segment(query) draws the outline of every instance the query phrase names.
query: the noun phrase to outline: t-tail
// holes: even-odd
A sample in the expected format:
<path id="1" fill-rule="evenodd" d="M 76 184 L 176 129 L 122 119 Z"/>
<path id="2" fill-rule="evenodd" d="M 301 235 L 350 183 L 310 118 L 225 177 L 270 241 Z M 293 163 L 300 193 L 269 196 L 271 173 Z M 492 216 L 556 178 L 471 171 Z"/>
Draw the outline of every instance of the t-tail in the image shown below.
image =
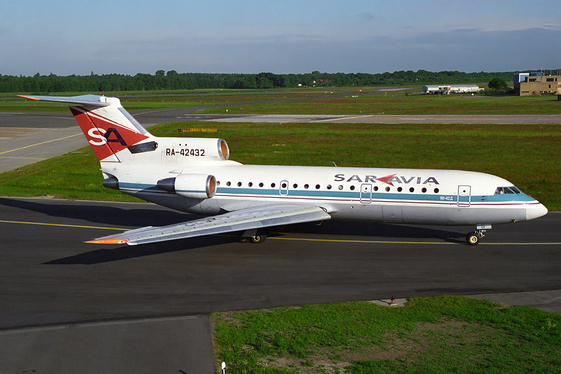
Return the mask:
<path id="1" fill-rule="evenodd" d="M 100 163 L 104 186 L 133 195 L 145 200 L 168 206 L 169 195 L 180 196 L 190 201 L 184 204 L 191 206 L 193 201 L 198 204 L 202 200 L 213 197 L 216 191 L 217 185 L 214 175 L 208 174 L 207 170 L 211 165 L 238 164 L 229 160 L 229 150 L 226 142 L 222 139 L 214 138 L 156 137 L 151 134 L 123 108 L 118 98 L 93 95 L 84 95 L 71 97 L 31 96 L 19 96 L 28 99 L 67 103 L 79 105 L 69 107 Z M 185 210 L 188 208 L 179 208 L 175 209 Z"/>
<path id="2" fill-rule="evenodd" d="M 118 98 L 93 95 L 84 95 L 71 97 L 31 96 L 19 96 L 26 99 L 68 103 L 82 105 L 70 107 L 71 111 L 98 159 L 103 162 L 122 162 L 118 154 L 126 148 L 134 154 L 135 146 L 152 138 L 151 134 L 123 108 Z"/>

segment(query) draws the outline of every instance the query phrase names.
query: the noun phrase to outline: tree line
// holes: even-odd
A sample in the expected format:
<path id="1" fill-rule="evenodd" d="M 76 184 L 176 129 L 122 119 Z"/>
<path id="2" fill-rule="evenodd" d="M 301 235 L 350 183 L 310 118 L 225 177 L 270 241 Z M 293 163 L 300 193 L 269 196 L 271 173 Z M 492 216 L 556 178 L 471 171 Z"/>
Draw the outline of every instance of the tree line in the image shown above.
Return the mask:
<path id="1" fill-rule="evenodd" d="M 184 73 L 179 73 L 174 70 L 169 71 L 159 70 L 154 74 L 144 74 L 140 73 L 135 75 L 111 74 L 98 75 L 93 73 L 83 76 L 74 75 L 66 76 L 48 75 L 20 76 L 0 75 L 0 92 L 29 92 L 33 93 L 64 92 L 138 91 L 161 90 L 217 89 L 221 88 L 234 89 L 258 89 L 289 88 L 301 86 L 316 87 L 386 86 L 413 85 L 448 84 L 468 84 L 488 82 L 494 78 L 499 78 L 508 82 L 512 80 L 514 72 L 487 72 L 469 73 L 454 71 L 431 72 L 426 70 L 389 72 L 373 74 L 365 73 L 322 73 L 318 71 L 300 74 L 276 74 L 265 72 L 257 74 Z"/>

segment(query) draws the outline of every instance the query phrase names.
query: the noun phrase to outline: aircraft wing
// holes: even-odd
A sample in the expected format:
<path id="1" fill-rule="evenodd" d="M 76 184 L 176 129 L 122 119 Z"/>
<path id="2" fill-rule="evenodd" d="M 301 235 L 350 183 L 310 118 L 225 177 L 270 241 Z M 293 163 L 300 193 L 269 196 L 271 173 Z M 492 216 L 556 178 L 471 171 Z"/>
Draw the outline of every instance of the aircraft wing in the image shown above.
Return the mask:
<path id="1" fill-rule="evenodd" d="M 286 205 L 270 205 L 243 209 L 230 212 L 221 215 L 208 217 L 182 223 L 159 227 L 146 227 L 124 232 L 119 234 L 98 238 L 86 243 L 105 244 L 124 244 L 133 245 L 150 243 L 230 232 L 241 231 L 290 224 L 328 220 L 332 217 L 320 207 L 316 206 Z"/>

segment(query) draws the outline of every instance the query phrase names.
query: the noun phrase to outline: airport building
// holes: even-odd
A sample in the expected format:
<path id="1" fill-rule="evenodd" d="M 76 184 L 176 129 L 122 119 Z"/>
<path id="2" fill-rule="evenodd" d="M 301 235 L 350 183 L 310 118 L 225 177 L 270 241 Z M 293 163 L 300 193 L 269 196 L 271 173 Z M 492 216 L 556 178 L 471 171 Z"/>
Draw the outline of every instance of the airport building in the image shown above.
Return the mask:
<path id="1" fill-rule="evenodd" d="M 523 96 L 554 94 L 561 95 L 561 75 L 554 76 L 550 75 L 546 76 L 541 72 L 533 72 L 531 73 L 520 73 L 514 75 L 514 90 L 516 95 Z"/>
<path id="2" fill-rule="evenodd" d="M 477 93 L 480 89 L 478 85 L 427 85 L 422 88 L 422 92 L 426 94 L 440 94 L 461 93 Z"/>

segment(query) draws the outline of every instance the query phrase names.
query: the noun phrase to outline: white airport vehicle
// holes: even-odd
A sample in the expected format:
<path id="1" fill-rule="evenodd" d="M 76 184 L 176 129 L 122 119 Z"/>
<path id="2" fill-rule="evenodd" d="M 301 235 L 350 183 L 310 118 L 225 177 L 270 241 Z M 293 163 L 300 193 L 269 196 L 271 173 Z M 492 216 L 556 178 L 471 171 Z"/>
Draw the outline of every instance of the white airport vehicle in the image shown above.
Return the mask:
<path id="1" fill-rule="evenodd" d="M 21 96 L 28 99 L 69 103 L 79 105 L 69 107 L 100 162 L 104 185 L 135 197 L 181 211 L 207 216 L 203 218 L 161 227 L 147 227 L 95 239 L 89 243 L 134 245 L 229 232 L 239 232 L 242 238 L 257 243 L 265 240 L 267 228 L 290 224 L 328 220 L 360 220 L 392 223 L 450 225 L 470 225 L 476 228 L 466 235 L 467 243 L 476 245 L 492 225 L 535 219 L 546 214 L 547 210 L 540 202 L 522 192 L 507 180 L 488 174 L 467 171 L 420 169 L 364 168 L 245 165 L 229 160 L 229 149 L 225 140 L 216 138 L 172 137 L 154 137 L 122 107 L 119 98 L 93 95 L 71 97 Z"/>

